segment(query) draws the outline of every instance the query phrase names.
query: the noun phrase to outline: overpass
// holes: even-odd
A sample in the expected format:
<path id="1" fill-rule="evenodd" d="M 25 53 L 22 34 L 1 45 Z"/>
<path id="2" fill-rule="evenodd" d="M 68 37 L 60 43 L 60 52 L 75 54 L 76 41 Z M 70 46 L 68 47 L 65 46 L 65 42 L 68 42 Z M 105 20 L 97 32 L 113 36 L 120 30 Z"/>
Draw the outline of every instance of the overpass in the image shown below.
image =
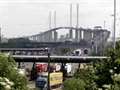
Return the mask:
<path id="1" fill-rule="evenodd" d="M 48 50 L 47 48 L 0 48 L 0 52 L 4 53 L 8 53 L 12 55 L 40 55 L 47 54 Z"/>
<path id="2" fill-rule="evenodd" d="M 103 56 L 52 56 L 48 57 L 47 55 L 45 56 L 37 56 L 33 55 L 33 56 L 19 55 L 12 55 L 12 56 L 15 60 L 17 62 L 46 62 L 47 63 L 49 59 L 51 63 L 86 63 L 95 62 L 97 60 L 105 60 L 109 59 L 109 57 Z"/>
<path id="3" fill-rule="evenodd" d="M 61 49 L 62 47 L 65 48 L 65 47 L 68 48 L 75 48 L 73 49 L 78 48 L 82 47 L 80 45 L 84 46 L 81 48 L 85 48 L 88 47 L 89 49 L 89 46 L 85 46 L 87 45 L 84 43 L 82 43 L 86 45 L 84 45 L 83 45 L 79 43 L 70 43 L 70 45 L 68 44 L 61 43 L 60 45 L 60 42 L 57 46 L 55 43 L 56 46 L 54 47 L 49 47 L 49 46 L 46 48 L 0 48 L 0 52 L 5 53 L 10 53 L 12 55 L 28 55 L 26 56 L 31 55 L 37 55 L 35 56 L 47 55 L 48 51 L 48 48 L 52 54 L 56 54 L 52 52 L 56 51 L 53 49 L 56 48 L 56 47 Z M 54 44 L 52 45 L 54 46 Z"/>

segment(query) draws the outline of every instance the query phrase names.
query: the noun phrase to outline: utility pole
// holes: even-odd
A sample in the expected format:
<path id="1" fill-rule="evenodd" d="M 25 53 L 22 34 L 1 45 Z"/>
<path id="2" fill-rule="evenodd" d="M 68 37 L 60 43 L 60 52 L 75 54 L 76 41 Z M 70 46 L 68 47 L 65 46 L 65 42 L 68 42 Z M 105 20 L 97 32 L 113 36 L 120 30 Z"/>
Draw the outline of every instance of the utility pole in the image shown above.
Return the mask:
<path id="1" fill-rule="evenodd" d="M 115 50 L 116 42 L 114 41 L 116 41 L 115 37 L 116 39 L 116 0 L 114 0 L 114 26 L 113 39 L 113 47 Z"/>
<path id="2" fill-rule="evenodd" d="M 0 44 L 2 40 L 2 38 L 1 27 L 0 28 Z"/>

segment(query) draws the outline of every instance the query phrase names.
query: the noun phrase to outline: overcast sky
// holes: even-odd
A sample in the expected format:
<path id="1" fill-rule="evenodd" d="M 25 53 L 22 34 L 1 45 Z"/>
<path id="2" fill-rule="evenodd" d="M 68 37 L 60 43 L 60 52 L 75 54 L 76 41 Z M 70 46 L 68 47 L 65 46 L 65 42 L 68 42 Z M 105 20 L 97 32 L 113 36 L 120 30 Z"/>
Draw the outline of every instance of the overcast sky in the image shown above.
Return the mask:
<path id="1" fill-rule="evenodd" d="M 52 17 L 53 19 L 53 14 L 55 10 L 57 14 L 57 26 L 69 26 L 69 9 L 71 2 L 73 5 L 73 26 L 77 25 L 76 24 L 76 3 L 79 3 L 79 8 L 80 6 L 79 13 L 79 26 L 85 28 L 91 28 L 97 25 L 103 26 L 104 24 L 104 20 L 106 23 L 106 28 L 110 30 L 111 32 L 113 29 L 113 17 L 111 16 L 113 13 L 113 4 L 114 0 L 0 0 L 0 22 L 2 29 L 2 34 L 6 37 L 15 37 L 31 35 L 46 31 L 47 30 L 49 29 L 49 21 L 48 17 L 49 15 L 49 11 L 53 12 L 52 13 Z M 117 29 L 116 34 L 118 38 L 120 35 L 120 0 L 117 0 Z M 54 26 L 53 21 L 52 22 L 52 26 Z"/>

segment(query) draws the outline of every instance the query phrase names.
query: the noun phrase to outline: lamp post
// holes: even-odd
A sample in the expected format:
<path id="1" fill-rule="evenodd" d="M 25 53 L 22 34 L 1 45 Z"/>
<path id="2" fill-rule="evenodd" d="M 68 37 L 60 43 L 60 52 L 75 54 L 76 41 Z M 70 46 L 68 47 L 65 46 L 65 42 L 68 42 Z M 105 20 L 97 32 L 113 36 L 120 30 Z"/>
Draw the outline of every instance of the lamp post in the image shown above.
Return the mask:
<path id="1" fill-rule="evenodd" d="M 114 26 L 113 39 L 113 47 L 115 50 L 116 42 L 115 44 L 115 40 L 116 34 L 115 36 L 116 30 L 116 0 L 114 0 Z"/>
<path id="2" fill-rule="evenodd" d="M 0 44 L 2 40 L 1 28 L 0 26 Z"/>

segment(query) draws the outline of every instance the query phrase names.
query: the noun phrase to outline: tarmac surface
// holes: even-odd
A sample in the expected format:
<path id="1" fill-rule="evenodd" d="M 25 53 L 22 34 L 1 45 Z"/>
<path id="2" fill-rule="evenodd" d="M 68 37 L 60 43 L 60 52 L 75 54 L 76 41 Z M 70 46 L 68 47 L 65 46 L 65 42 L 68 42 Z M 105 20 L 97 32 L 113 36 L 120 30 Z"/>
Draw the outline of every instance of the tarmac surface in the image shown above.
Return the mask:
<path id="1" fill-rule="evenodd" d="M 29 81 L 28 88 L 29 86 L 30 90 L 40 90 L 35 87 L 35 82 L 33 81 Z M 56 88 L 50 90 L 62 90 L 62 88 L 60 87 L 58 87 Z M 45 89 L 44 89 L 42 90 L 47 90 Z"/>

